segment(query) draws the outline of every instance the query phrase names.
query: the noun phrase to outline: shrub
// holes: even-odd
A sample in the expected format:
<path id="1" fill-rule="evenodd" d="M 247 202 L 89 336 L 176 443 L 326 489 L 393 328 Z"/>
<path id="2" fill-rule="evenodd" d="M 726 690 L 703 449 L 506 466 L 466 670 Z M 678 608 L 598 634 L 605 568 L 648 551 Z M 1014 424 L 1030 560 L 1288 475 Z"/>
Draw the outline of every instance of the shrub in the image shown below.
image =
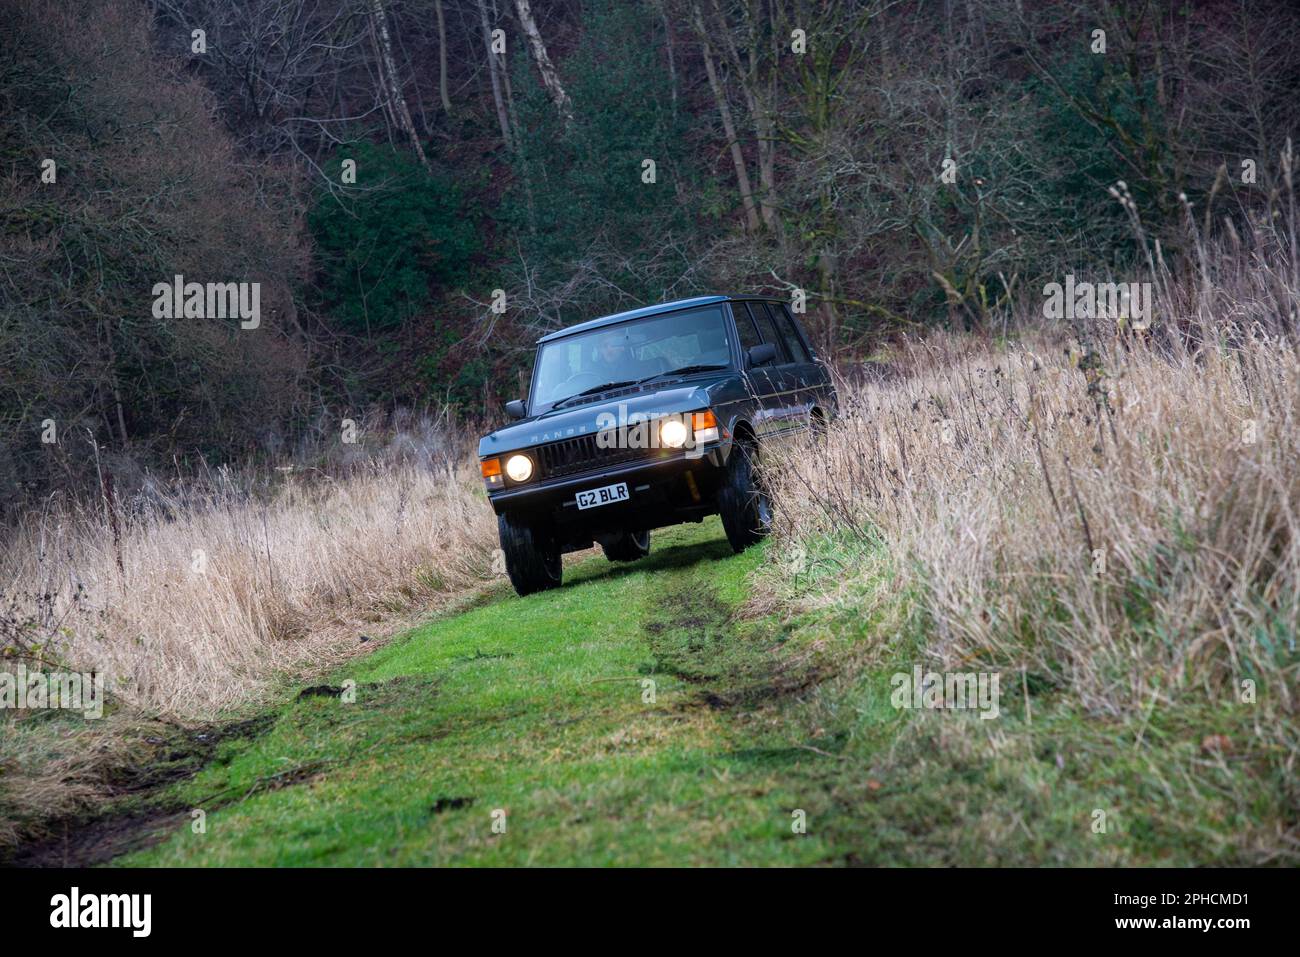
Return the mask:
<path id="1" fill-rule="evenodd" d="M 412 159 L 388 147 L 360 143 L 340 151 L 330 168 L 339 170 L 344 159 L 356 160 L 356 185 L 333 185 L 319 190 L 308 220 L 317 251 L 317 286 L 321 305 L 350 330 L 369 332 L 402 324 L 428 306 L 433 291 L 463 282 L 480 245 L 476 228 L 477 210 L 450 179 L 430 175 Z"/>

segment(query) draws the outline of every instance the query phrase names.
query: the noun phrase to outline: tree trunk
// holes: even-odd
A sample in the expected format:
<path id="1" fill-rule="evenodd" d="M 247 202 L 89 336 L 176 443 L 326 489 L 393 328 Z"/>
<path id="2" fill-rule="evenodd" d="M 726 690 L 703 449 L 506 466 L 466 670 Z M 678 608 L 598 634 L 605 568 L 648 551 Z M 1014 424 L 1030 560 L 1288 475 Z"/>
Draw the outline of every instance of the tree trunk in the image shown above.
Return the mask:
<path id="1" fill-rule="evenodd" d="M 740 84 L 755 132 L 760 189 L 758 200 L 764 225 L 771 229 L 776 229 L 775 180 L 775 147 L 774 124 L 766 98 L 761 95 L 760 63 L 758 57 L 759 40 L 755 13 L 746 7 L 746 13 L 750 34 L 747 70 L 742 61 L 721 8 L 716 0 L 712 0 L 718 23 L 723 50 Z"/>
<path id="2" fill-rule="evenodd" d="M 656 7 L 665 31 L 665 41 L 670 80 L 672 116 L 675 125 L 678 115 L 678 79 L 672 29 L 665 5 L 662 0 L 658 0 Z"/>
<path id="3" fill-rule="evenodd" d="M 478 0 L 485 47 L 487 51 L 489 71 L 495 107 L 503 141 L 508 149 L 513 149 L 513 139 L 504 101 L 502 95 L 501 83 L 498 73 L 497 54 L 492 51 L 491 28 L 487 7 L 487 0 Z"/>
<path id="4" fill-rule="evenodd" d="M 701 39 L 703 57 L 710 86 L 716 101 L 731 155 L 745 212 L 747 232 L 753 233 L 759 229 L 760 225 L 744 156 L 738 140 L 734 122 L 724 89 L 714 63 L 708 39 L 708 32 L 697 4 L 693 9 L 697 31 Z"/>
<path id="5" fill-rule="evenodd" d="M 561 84 L 556 70 L 547 52 L 544 42 L 531 11 L 529 0 L 515 0 L 515 6 L 522 27 L 527 38 L 546 90 L 566 124 L 571 123 L 573 118 L 572 101 Z"/>
<path id="6" fill-rule="evenodd" d="M 371 0 L 372 23 L 377 37 L 382 59 L 381 74 L 387 74 L 386 88 L 394 116 L 411 142 L 421 164 L 427 171 L 431 172 L 431 167 L 415 129 L 412 118 L 401 90 L 392 49 L 392 43 L 386 14 L 381 0 Z"/>
<path id="7" fill-rule="evenodd" d="M 449 116 L 451 112 L 451 105 L 448 88 L 448 70 L 445 21 L 442 0 L 435 0 L 435 11 L 439 44 L 439 87 L 441 102 L 444 110 Z"/>

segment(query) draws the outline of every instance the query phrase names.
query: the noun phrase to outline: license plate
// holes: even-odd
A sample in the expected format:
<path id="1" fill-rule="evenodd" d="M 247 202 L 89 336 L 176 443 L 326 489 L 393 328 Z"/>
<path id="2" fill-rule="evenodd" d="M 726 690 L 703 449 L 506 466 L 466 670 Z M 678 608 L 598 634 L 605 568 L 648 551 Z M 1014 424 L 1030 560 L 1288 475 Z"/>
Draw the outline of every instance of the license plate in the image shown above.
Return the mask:
<path id="1" fill-rule="evenodd" d="M 577 507 L 583 510 L 595 507 L 628 500 L 629 496 L 628 488 L 626 483 L 619 483 L 595 489 L 577 492 L 576 499 Z"/>

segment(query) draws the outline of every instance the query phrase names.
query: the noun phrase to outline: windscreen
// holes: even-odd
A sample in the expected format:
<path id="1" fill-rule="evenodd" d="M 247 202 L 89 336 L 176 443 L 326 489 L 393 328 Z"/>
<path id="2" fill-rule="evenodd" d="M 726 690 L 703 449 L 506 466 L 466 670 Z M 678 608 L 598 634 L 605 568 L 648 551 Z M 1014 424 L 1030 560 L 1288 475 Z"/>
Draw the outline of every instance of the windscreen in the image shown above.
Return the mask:
<path id="1" fill-rule="evenodd" d="M 731 363 L 731 348 L 724 315 L 720 304 L 620 323 L 546 343 L 540 350 L 530 406 L 534 415 L 567 398 L 608 385 L 638 381 L 660 374 L 697 366 L 728 367 Z"/>

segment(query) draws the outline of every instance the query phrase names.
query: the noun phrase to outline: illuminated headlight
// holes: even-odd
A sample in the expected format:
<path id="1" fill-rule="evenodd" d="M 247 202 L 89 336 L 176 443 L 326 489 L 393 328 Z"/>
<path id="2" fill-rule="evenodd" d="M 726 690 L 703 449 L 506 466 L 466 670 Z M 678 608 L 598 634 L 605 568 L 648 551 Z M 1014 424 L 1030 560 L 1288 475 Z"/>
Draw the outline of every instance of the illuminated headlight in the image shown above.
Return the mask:
<path id="1" fill-rule="evenodd" d="M 660 424 L 660 441 L 663 446 L 669 448 L 682 448 L 686 443 L 689 433 L 686 423 L 677 418 L 667 418 Z"/>
<path id="2" fill-rule="evenodd" d="M 526 482 L 533 475 L 533 463 L 527 455 L 517 454 L 507 459 L 505 466 L 506 473 L 513 482 Z"/>

